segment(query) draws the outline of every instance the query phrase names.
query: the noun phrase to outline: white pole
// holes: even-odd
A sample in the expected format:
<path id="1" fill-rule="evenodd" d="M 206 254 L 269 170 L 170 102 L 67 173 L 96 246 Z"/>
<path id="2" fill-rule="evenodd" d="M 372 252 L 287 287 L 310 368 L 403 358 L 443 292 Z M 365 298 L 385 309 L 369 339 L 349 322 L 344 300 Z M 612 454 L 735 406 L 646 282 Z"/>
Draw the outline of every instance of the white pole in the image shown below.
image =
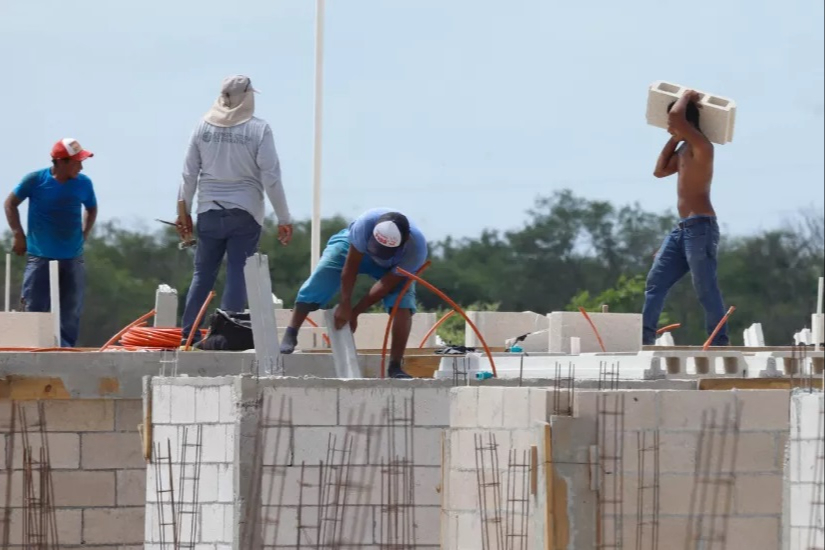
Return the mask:
<path id="1" fill-rule="evenodd" d="M 323 95 L 323 44 L 324 22 L 325 0 L 316 0 L 315 64 L 315 111 L 313 179 L 313 199 L 311 229 L 311 270 L 314 270 L 320 258 L 321 252 L 321 204 L 322 133 Z"/>
<path id="2" fill-rule="evenodd" d="M 5 311 L 8 312 L 10 311 L 10 288 L 11 266 L 11 254 L 7 253 L 5 259 Z"/>
<path id="3" fill-rule="evenodd" d="M 825 277 L 820 277 L 818 281 L 818 289 L 817 310 L 817 314 L 823 314 L 823 296 L 825 289 Z"/>
<path id="4" fill-rule="evenodd" d="M 823 326 L 823 296 L 825 292 L 825 277 L 819 277 L 818 282 L 817 315 L 814 318 L 816 322 L 812 324 L 813 337 L 815 340 L 815 351 L 819 352 L 822 338 Z"/>
<path id="5" fill-rule="evenodd" d="M 55 343 L 55 347 L 61 347 L 61 322 L 60 301 L 59 278 L 59 262 L 52 259 L 49 263 L 49 272 L 51 312 L 53 317 L 53 322 Z"/>

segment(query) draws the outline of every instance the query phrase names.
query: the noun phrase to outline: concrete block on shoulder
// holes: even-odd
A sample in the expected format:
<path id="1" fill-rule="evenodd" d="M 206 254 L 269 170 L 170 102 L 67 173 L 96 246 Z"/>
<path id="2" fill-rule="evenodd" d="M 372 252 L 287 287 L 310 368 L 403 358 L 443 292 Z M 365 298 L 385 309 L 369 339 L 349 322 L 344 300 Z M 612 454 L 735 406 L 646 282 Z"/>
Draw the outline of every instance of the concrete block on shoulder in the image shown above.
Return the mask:
<path id="1" fill-rule="evenodd" d="M 732 99 L 696 90 L 701 95 L 698 103 L 700 114 L 699 127 L 711 142 L 719 144 L 724 144 L 732 141 L 734 132 L 736 109 L 736 104 Z M 646 114 L 647 124 L 666 129 L 668 125 L 668 105 L 677 100 L 687 91 L 686 87 L 678 84 L 662 81 L 657 81 L 649 85 Z"/>

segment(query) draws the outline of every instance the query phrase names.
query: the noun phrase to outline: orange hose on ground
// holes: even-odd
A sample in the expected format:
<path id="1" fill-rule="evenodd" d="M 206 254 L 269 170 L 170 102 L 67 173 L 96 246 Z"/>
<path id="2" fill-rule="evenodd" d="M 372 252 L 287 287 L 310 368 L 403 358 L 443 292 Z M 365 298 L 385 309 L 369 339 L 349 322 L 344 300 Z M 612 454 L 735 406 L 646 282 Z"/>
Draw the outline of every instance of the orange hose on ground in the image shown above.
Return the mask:
<path id="1" fill-rule="evenodd" d="M 103 345 L 98 351 L 104 351 L 111 345 L 115 342 L 125 333 L 130 329 L 135 326 L 141 323 L 150 318 L 156 314 L 156 310 L 153 309 L 137 319 L 125 327 Z"/>
<path id="2" fill-rule="evenodd" d="M 486 342 L 480 332 L 475 325 L 466 314 L 463 309 L 445 294 L 433 285 L 414 274 L 408 272 L 398 267 L 397 271 L 401 274 L 414 279 L 436 294 L 445 301 L 457 312 L 464 318 L 467 323 L 473 330 L 481 342 L 490 362 L 494 377 L 497 377 L 497 372 L 492 354 Z"/>
<path id="3" fill-rule="evenodd" d="M 419 345 L 419 349 L 423 347 L 427 340 L 440 326 L 444 322 L 457 312 L 454 310 L 450 310 L 435 323 L 429 330 L 426 334 L 421 341 Z"/>
<path id="4" fill-rule="evenodd" d="M 385 364 L 387 347 L 391 325 L 398 309 L 401 301 L 414 280 L 408 278 L 401 290 L 388 317 L 383 343 L 381 361 L 381 366 L 380 370 L 382 379 L 385 378 Z M 431 261 L 428 260 L 418 269 L 416 273 L 421 273 L 431 265 Z"/>
<path id="5" fill-rule="evenodd" d="M 210 292 L 200 310 L 197 316 L 193 325 L 193 328 L 198 327 L 204 316 L 207 308 L 209 304 L 216 294 L 214 291 L 210 291 Z M 196 331 L 192 330 L 189 335 L 187 339 L 184 351 L 189 351 L 194 335 Z"/>
<path id="6" fill-rule="evenodd" d="M 319 328 L 319 325 L 308 316 L 307 315 L 306 320 L 312 327 Z M 329 346 L 331 346 L 331 344 L 328 336 L 325 332 L 322 336 L 324 340 L 327 344 Z"/>
<path id="7" fill-rule="evenodd" d="M 681 323 L 673 323 L 675 324 L 668 325 L 657 330 L 656 334 L 662 334 L 681 327 Z"/>
<path id="8" fill-rule="evenodd" d="M 731 306 L 727 312 L 717 325 L 712 333 L 703 346 L 703 351 L 707 351 L 712 341 L 725 323 L 726 323 L 729 317 L 735 310 L 735 306 Z"/>
<path id="9" fill-rule="evenodd" d="M 583 315 L 590 325 L 593 331 L 602 350 L 602 352 L 606 353 L 606 349 L 603 342 L 601 337 L 595 325 L 583 307 L 579 307 L 579 310 Z"/>

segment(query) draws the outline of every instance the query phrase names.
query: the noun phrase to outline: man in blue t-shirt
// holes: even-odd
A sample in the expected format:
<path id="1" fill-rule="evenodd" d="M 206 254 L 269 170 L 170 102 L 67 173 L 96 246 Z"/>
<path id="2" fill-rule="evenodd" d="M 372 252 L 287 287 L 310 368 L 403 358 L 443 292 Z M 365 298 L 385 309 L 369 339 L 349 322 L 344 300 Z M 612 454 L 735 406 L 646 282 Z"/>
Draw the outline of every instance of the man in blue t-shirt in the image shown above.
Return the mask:
<path id="1" fill-rule="evenodd" d="M 396 273 L 395 268 L 399 267 L 413 274 L 422 267 L 428 256 L 426 239 L 418 228 L 401 213 L 385 208 L 377 208 L 366 212 L 330 239 L 315 270 L 299 290 L 292 318 L 281 344 L 281 353 L 290 354 L 296 348 L 298 331 L 309 313 L 327 304 L 341 288 L 341 299 L 335 313 L 335 328 L 340 329 L 349 322 L 354 332 L 357 326 L 357 317 L 381 299 L 388 313 L 392 308 L 407 278 Z M 402 362 L 416 307 L 414 282 L 403 297 L 392 326 L 392 341 L 388 374 L 392 378 L 411 378 L 402 370 Z M 377 280 L 368 293 L 353 308 L 352 293 L 358 274 L 366 274 Z"/>
<path id="2" fill-rule="evenodd" d="M 59 276 L 61 331 L 61 347 L 76 347 L 84 296 L 85 276 L 83 247 L 97 217 L 97 204 L 92 182 L 87 176 L 80 174 L 83 161 L 93 156 L 91 152 L 84 150 L 76 140 L 67 138 L 57 142 L 51 150 L 52 166 L 26 175 L 5 201 L 5 214 L 14 237 L 13 251 L 18 255 L 28 254 L 22 289 L 22 302 L 27 312 L 47 312 L 51 310 L 49 276 L 49 261 L 58 260 Z M 18 206 L 29 198 L 28 219 L 28 235 L 23 231 Z M 84 219 L 81 206 L 85 207 L 86 214 Z"/>

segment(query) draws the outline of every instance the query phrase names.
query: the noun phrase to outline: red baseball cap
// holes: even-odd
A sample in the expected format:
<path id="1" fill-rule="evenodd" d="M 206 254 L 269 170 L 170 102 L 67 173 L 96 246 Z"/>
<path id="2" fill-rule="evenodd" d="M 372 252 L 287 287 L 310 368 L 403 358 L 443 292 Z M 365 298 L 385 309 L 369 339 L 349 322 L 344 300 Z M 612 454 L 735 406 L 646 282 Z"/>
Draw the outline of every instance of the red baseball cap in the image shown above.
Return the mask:
<path id="1" fill-rule="evenodd" d="M 94 156 L 92 153 L 82 148 L 78 141 L 72 138 L 65 138 L 55 143 L 51 151 L 51 157 L 54 159 L 71 159 L 79 161 L 82 161 Z"/>

